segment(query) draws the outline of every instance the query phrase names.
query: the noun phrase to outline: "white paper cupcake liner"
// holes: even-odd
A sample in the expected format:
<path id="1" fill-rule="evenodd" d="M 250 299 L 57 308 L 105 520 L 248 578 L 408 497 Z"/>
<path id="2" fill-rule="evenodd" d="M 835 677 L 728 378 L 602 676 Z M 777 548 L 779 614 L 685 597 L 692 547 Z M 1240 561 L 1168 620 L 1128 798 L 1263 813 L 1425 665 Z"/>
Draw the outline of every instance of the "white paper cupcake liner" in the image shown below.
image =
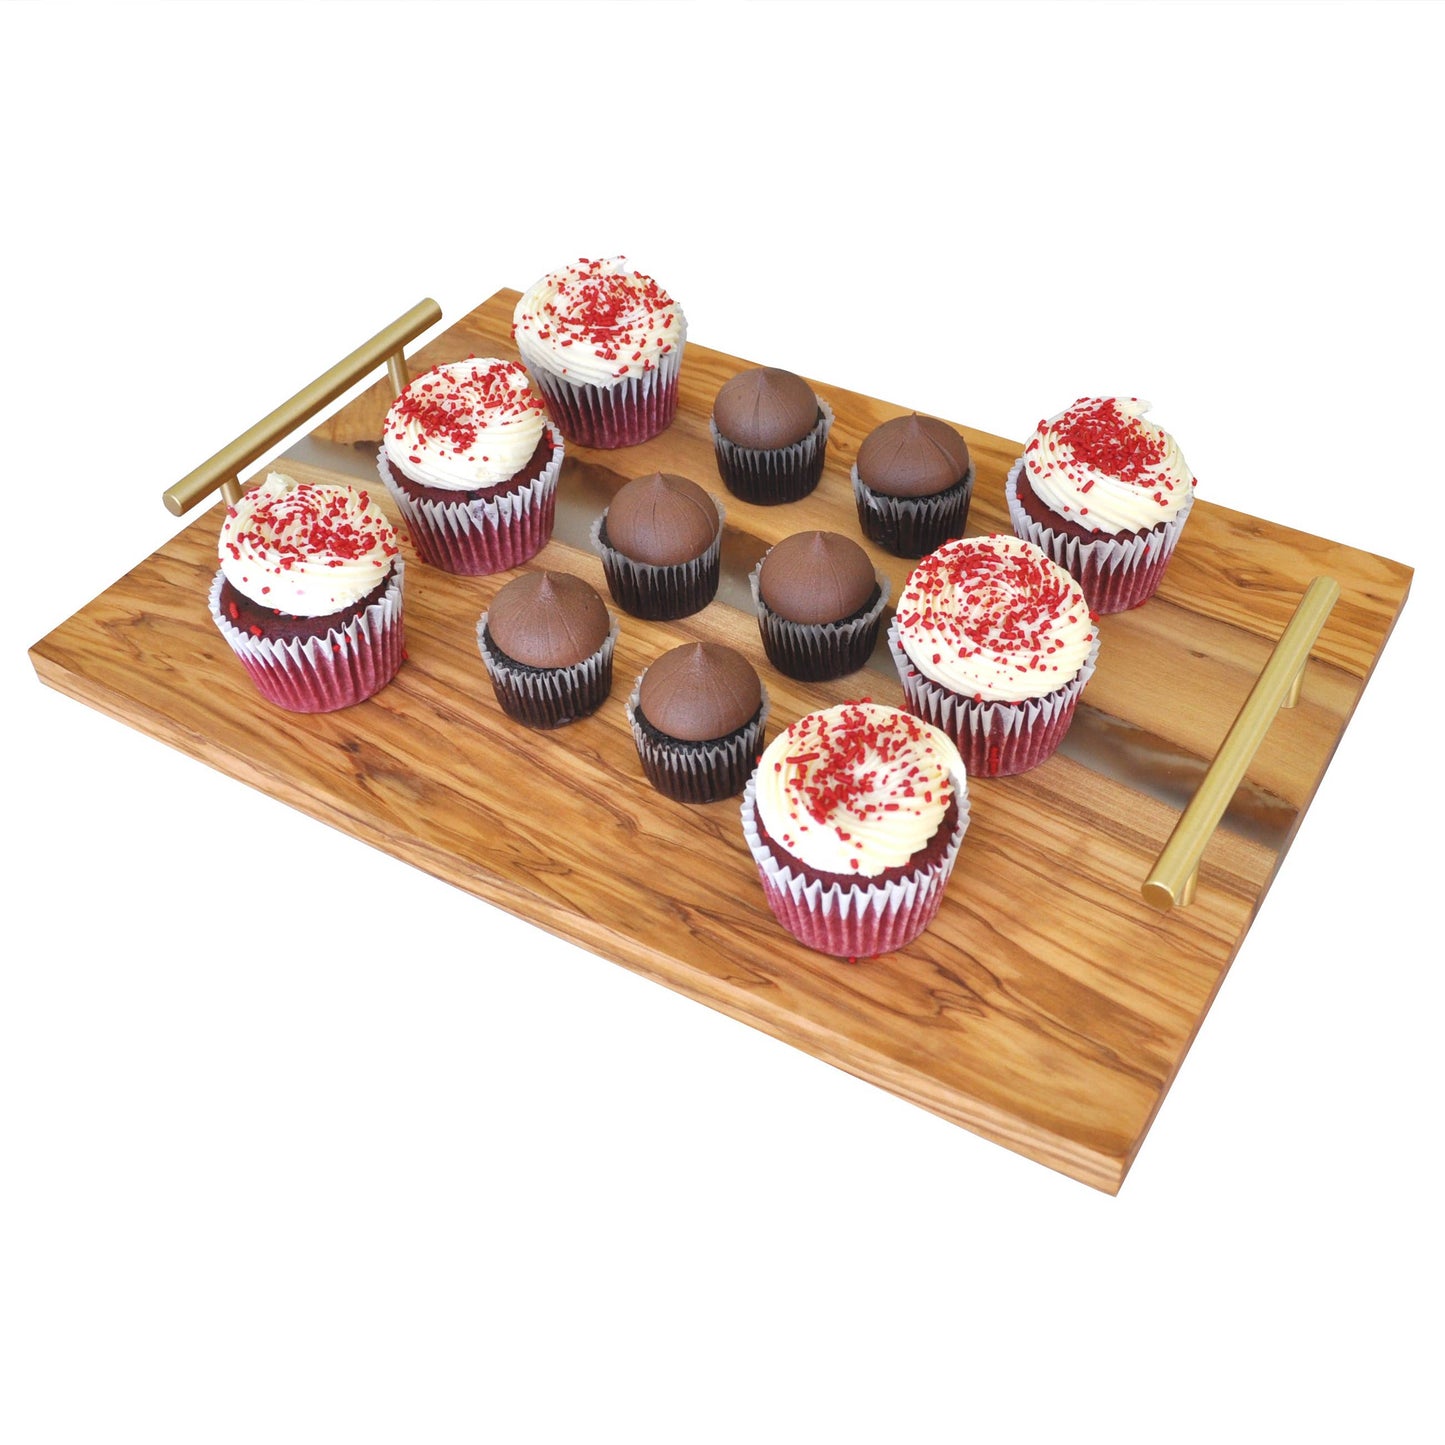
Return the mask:
<path id="1" fill-rule="evenodd" d="M 674 800 L 689 803 L 712 802 L 741 793 L 755 766 L 770 709 L 770 701 L 766 686 L 761 684 L 761 705 L 758 714 L 741 730 L 727 739 L 706 743 L 670 742 L 646 732 L 638 719 L 642 674 L 636 680 L 624 708 L 645 773 L 656 788 Z"/>
<path id="2" fill-rule="evenodd" d="M 1028 515 L 1018 498 L 1018 480 L 1025 458 L 1017 459 L 1006 477 L 1005 494 L 1013 530 L 1018 537 L 1034 543 L 1079 581 L 1091 610 L 1097 614 L 1110 614 L 1136 608 L 1155 593 L 1194 503 L 1193 490 L 1173 519 L 1145 533 L 1086 541 L 1038 524 Z"/>
<path id="3" fill-rule="evenodd" d="M 488 612 L 482 613 L 476 628 L 477 645 L 499 703 L 508 715 L 534 729 L 548 730 L 566 725 L 597 710 L 611 691 L 614 650 L 620 629 L 616 617 L 611 618 L 608 635 L 594 655 L 568 667 L 541 669 L 519 665 L 489 645 L 487 637 Z"/>
<path id="4" fill-rule="evenodd" d="M 662 565 L 635 561 L 601 540 L 601 532 L 607 515 L 605 510 L 592 524 L 589 533 L 590 544 L 601 560 L 612 599 L 627 612 L 646 620 L 673 620 L 699 612 L 715 598 L 720 580 L 720 564 L 725 508 L 716 497 L 712 497 L 718 516 L 718 531 L 712 543 L 700 556 L 685 563 Z"/>
<path id="5" fill-rule="evenodd" d="M 256 637 L 238 627 L 221 612 L 220 599 L 225 573 L 217 571 L 208 598 L 212 620 L 266 699 L 287 710 L 304 713 L 329 712 L 355 704 L 375 694 L 395 676 L 404 657 L 404 562 L 397 556 L 384 594 L 344 627 L 305 640 Z"/>
<path id="6" fill-rule="evenodd" d="M 757 449 L 738 446 L 721 434 L 711 419 L 709 424 L 720 476 L 728 490 L 741 500 L 757 505 L 779 505 L 796 501 L 810 494 L 818 485 L 825 460 L 827 440 L 835 415 L 826 399 L 816 396 L 820 416 L 812 431 L 798 442 L 776 449 Z"/>
<path id="7" fill-rule="evenodd" d="M 906 654 L 895 618 L 890 624 L 886 640 L 904 691 L 906 709 L 945 732 L 956 744 L 970 776 L 1012 776 L 1038 765 L 1057 750 L 1072 720 L 1078 698 L 1095 670 L 1101 641 L 1097 635 L 1077 675 L 1041 698 L 1012 703 L 974 701 L 950 690 L 924 675 Z"/>
<path id="8" fill-rule="evenodd" d="M 603 450 L 639 444 L 666 429 L 674 419 L 677 403 L 677 382 L 686 341 L 686 320 L 678 310 L 678 335 L 672 350 L 660 358 L 653 368 L 618 380 L 607 386 L 575 382 L 539 361 L 528 363 L 528 372 L 547 404 L 550 414 L 568 440 Z"/>
<path id="9" fill-rule="evenodd" d="M 400 485 L 383 448 L 378 454 L 378 472 L 387 490 L 399 508 L 421 561 L 459 575 L 483 575 L 511 569 L 530 559 L 545 546 L 553 531 L 557 487 L 565 451 L 560 431 L 548 425 L 552 454 L 540 475 L 523 486 L 490 499 L 445 501 L 412 497 Z"/>
<path id="10" fill-rule="evenodd" d="M 875 647 L 881 619 L 890 597 L 890 578 L 874 569 L 880 595 L 865 614 L 839 623 L 803 624 L 782 617 L 770 608 L 760 594 L 760 575 L 766 554 L 751 571 L 748 578 L 764 648 L 770 662 L 786 675 L 802 681 L 824 681 L 844 676 L 865 666 Z"/>
<path id="11" fill-rule="evenodd" d="M 875 491 L 860 480 L 856 463 L 851 467 L 850 478 L 861 529 L 866 537 L 894 555 L 910 558 L 922 557 L 965 531 L 974 485 L 975 471 L 971 462 L 961 482 L 934 496 L 916 497 L 896 497 Z"/>
<path id="12" fill-rule="evenodd" d="M 897 881 L 883 884 L 863 880 L 849 886 L 809 879 L 771 849 L 760 834 L 756 808 L 756 772 L 745 789 L 741 812 L 744 837 L 756 864 L 767 901 L 778 922 L 803 944 L 830 955 L 851 960 L 897 951 L 915 940 L 935 918 L 970 819 L 966 777 L 952 773 L 958 805 L 958 822 L 940 859 Z"/>

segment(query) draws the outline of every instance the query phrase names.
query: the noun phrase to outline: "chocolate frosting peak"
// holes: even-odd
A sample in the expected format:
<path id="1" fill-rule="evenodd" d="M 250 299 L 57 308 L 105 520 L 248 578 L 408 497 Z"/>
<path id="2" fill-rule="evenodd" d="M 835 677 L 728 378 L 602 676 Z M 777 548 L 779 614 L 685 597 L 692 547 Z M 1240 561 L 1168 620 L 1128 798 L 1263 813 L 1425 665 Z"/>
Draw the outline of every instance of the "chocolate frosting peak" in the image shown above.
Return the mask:
<path id="1" fill-rule="evenodd" d="M 819 413 L 817 396 L 807 382 L 791 372 L 774 368 L 755 368 L 736 374 L 720 389 L 715 402 L 713 420 L 723 436 L 738 446 L 754 449 L 769 449 L 787 446 L 802 440 L 816 425 Z"/>
<path id="2" fill-rule="evenodd" d="M 705 552 L 718 534 L 720 524 L 717 507 L 708 493 L 690 479 L 671 474 L 656 473 L 627 482 L 614 496 L 605 516 L 607 543 L 632 560 L 655 565 L 671 565 L 691 561 Z"/>
<path id="3" fill-rule="evenodd" d="M 756 671 L 740 653 L 724 646 L 701 642 L 684 644 L 665 653 L 650 665 L 642 679 L 638 701 L 643 715 L 658 731 L 685 741 L 705 741 L 724 737 L 742 727 L 757 713 L 762 701 L 761 685 Z"/>
<path id="4" fill-rule="evenodd" d="M 875 491 L 891 496 L 911 497 L 936 495 L 961 481 L 971 464 L 967 444 L 957 431 L 941 420 L 915 414 L 885 422 L 867 435 L 856 457 L 859 479 Z"/>
<path id="5" fill-rule="evenodd" d="M 487 629 L 496 645 L 512 659 L 530 666 L 552 668 L 571 666 L 590 657 L 602 646 L 610 629 L 610 618 L 599 594 L 583 580 L 564 572 L 526 573 L 507 583 L 497 594 L 488 610 Z"/>
<path id="6" fill-rule="evenodd" d="M 765 557 L 759 577 L 759 590 L 763 601 L 775 614 L 797 623 L 814 624 L 840 621 L 862 608 L 877 585 L 876 571 L 866 552 L 848 537 L 832 532 L 813 531 L 794 534 L 778 542 Z"/>

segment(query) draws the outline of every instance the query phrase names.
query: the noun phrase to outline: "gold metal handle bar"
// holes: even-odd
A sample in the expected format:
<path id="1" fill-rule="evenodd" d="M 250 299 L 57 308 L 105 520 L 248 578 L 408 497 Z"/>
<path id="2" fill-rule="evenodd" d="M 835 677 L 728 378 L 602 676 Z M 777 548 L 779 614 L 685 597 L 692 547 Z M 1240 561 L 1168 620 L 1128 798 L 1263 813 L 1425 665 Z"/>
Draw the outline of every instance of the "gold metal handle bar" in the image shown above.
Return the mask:
<path id="1" fill-rule="evenodd" d="M 233 504 L 240 496 L 239 473 L 280 440 L 308 420 L 365 375 L 385 360 L 393 392 L 399 394 L 409 380 L 403 347 L 442 318 L 441 307 L 429 297 L 418 303 L 201 465 L 162 494 L 165 507 L 174 515 L 181 516 L 219 486 L 226 501 Z"/>
<path id="2" fill-rule="evenodd" d="M 1145 901 L 1162 912 L 1188 904 L 1193 898 L 1201 856 L 1280 708 L 1295 706 L 1311 649 L 1341 592 L 1338 582 L 1328 576 L 1312 579 L 1194 796 L 1182 814 L 1141 890 Z"/>

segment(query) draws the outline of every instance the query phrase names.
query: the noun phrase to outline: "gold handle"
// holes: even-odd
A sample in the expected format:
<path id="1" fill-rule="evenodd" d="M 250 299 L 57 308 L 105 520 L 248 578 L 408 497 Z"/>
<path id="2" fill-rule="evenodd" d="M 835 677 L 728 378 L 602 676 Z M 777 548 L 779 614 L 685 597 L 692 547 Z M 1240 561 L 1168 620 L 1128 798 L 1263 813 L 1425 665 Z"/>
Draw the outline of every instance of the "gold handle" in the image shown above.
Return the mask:
<path id="1" fill-rule="evenodd" d="M 1201 856 L 1280 708 L 1296 705 L 1310 651 L 1339 596 L 1340 586 L 1332 577 L 1317 577 L 1311 581 L 1198 789 L 1180 817 L 1142 890 L 1144 900 L 1163 913 L 1192 901 Z"/>
<path id="2" fill-rule="evenodd" d="M 399 394 L 409 380 L 403 347 L 442 318 L 440 306 L 428 297 L 410 309 L 165 492 L 162 499 L 168 511 L 179 517 L 220 486 L 225 501 L 232 504 L 240 497 L 239 473 L 277 442 L 311 418 L 384 360 L 394 393 Z"/>

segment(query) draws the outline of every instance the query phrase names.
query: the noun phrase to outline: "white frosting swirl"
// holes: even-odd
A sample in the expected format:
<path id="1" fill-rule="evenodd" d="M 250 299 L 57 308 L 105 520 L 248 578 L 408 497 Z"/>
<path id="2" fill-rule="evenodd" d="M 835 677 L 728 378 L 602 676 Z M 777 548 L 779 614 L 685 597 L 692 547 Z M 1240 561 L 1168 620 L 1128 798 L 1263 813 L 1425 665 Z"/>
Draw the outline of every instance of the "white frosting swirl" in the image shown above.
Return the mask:
<path id="1" fill-rule="evenodd" d="M 520 473 L 534 452 L 546 423 L 545 404 L 531 389 L 527 374 L 520 365 L 494 358 L 474 358 L 437 367 L 414 379 L 394 402 L 387 415 L 383 443 L 389 463 L 417 484 L 463 492 L 499 485 Z"/>
<path id="2" fill-rule="evenodd" d="M 804 716 L 773 740 L 761 757 L 756 772 L 756 813 L 770 837 L 791 854 L 817 871 L 868 878 L 905 863 L 937 833 L 957 786 L 963 786 L 964 766 L 952 741 L 938 729 L 904 711 L 865 701 L 846 703 Z"/>
<path id="3" fill-rule="evenodd" d="M 257 602 L 291 616 L 316 617 L 339 611 L 364 598 L 388 575 L 399 552 L 393 528 L 366 491 L 338 485 L 300 483 L 273 471 L 258 488 L 244 494 L 227 512 L 220 530 L 218 551 L 222 572 L 238 591 Z"/>
<path id="4" fill-rule="evenodd" d="M 660 359 L 684 345 L 687 323 L 680 307 L 653 279 L 627 268 L 623 257 L 595 261 L 583 260 L 541 277 L 520 299 L 514 311 L 513 335 L 523 360 L 529 367 L 564 376 L 572 383 L 609 387 L 657 368 Z"/>
<path id="5" fill-rule="evenodd" d="M 1098 631 L 1079 583 L 1034 544 L 1006 534 L 952 540 L 922 560 L 909 576 L 896 607 L 897 634 L 909 658 L 921 673 L 947 689 L 973 701 L 1014 702 L 1041 697 L 1070 681 L 1084 665 Z"/>
<path id="6" fill-rule="evenodd" d="M 1134 397 L 1082 398 L 1066 411 L 1040 424 L 1024 450 L 1027 477 L 1037 495 L 1051 510 L 1093 532 L 1119 533 L 1147 530 L 1172 519 L 1192 494 L 1195 482 L 1175 441 L 1167 432 L 1142 418 L 1150 405 Z"/>

